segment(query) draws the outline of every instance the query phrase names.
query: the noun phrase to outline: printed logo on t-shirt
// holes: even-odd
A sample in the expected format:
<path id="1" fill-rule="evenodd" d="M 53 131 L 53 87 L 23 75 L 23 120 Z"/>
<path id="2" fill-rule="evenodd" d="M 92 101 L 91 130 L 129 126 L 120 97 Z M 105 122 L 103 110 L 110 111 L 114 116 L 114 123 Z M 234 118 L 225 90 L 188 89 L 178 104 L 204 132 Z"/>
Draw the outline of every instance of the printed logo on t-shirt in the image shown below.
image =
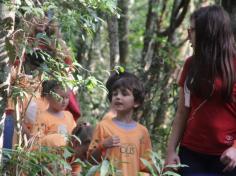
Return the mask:
<path id="1" fill-rule="evenodd" d="M 61 123 L 58 127 L 58 133 L 64 135 L 68 134 L 67 133 L 67 130 L 66 125 L 62 124 Z"/>
<path id="2" fill-rule="evenodd" d="M 232 145 L 233 144 L 233 140 L 234 140 L 233 136 L 230 135 L 226 135 L 224 140 L 225 144 Z"/>
<path id="3" fill-rule="evenodd" d="M 127 156 L 130 155 L 134 155 L 135 151 L 135 145 L 131 144 L 122 144 L 120 148 L 120 152 L 127 155 Z"/>

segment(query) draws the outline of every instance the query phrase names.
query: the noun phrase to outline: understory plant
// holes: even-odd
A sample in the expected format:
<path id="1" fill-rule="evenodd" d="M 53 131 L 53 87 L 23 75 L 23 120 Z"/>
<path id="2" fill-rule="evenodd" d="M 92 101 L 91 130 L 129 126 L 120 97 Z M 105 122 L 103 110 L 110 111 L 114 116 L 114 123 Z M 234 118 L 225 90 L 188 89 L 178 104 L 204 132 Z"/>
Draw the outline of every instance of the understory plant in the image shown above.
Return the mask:
<path id="1" fill-rule="evenodd" d="M 146 167 L 147 167 L 150 172 L 152 176 L 182 176 L 174 171 L 181 167 L 188 167 L 188 166 L 183 164 L 179 164 L 165 165 L 164 160 L 160 158 L 158 154 L 155 152 L 151 152 L 151 163 L 145 159 L 141 158 L 141 160 Z"/>

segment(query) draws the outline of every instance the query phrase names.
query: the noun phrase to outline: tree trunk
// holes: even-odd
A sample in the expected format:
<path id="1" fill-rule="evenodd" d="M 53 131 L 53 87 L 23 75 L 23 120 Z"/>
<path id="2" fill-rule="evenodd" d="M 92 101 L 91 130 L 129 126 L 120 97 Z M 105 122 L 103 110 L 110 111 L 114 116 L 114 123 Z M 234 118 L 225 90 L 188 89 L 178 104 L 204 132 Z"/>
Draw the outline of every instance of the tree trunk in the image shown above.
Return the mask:
<path id="1" fill-rule="evenodd" d="M 120 64 L 124 66 L 128 58 L 129 51 L 128 47 L 129 48 L 128 36 L 129 32 L 128 26 L 129 24 L 129 10 L 130 0 L 118 0 L 118 7 L 121 11 L 120 18 L 118 21 L 119 29 L 119 46 L 120 60 Z"/>
<path id="2" fill-rule="evenodd" d="M 10 34 L 12 33 L 14 29 L 14 25 L 15 15 L 13 11 L 12 12 L 12 7 L 7 7 L 4 3 L 0 3 L 0 106 L 0 119 L 1 125 L 0 123 L 1 127 L 5 119 L 5 109 L 7 105 L 7 101 L 9 92 L 10 79 L 11 75 L 10 71 L 11 69 L 9 63 L 9 59 L 8 52 L 6 47 L 6 43 L 11 41 L 10 40 Z M 0 135 L 1 137 L 2 135 L 2 130 L 1 128 Z M 2 136 L 1 139 L 2 141 Z M 0 147 L 1 149 L 1 144 Z"/>
<path id="3" fill-rule="evenodd" d="M 235 38 L 236 36 L 236 1 L 234 0 L 223 0 L 221 1 L 223 8 L 224 6 L 224 8 L 229 14 L 231 19 L 232 27 L 234 34 Z"/>
<path id="4" fill-rule="evenodd" d="M 148 12 L 146 22 L 145 32 L 144 37 L 144 42 L 141 60 L 141 66 L 142 68 L 145 67 L 147 61 L 151 60 L 153 53 L 153 39 L 155 34 L 156 26 L 157 13 L 153 10 L 153 7 L 157 5 L 157 0 L 149 0 L 148 8 Z"/>
<path id="5" fill-rule="evenodd" d="M 110 56 L 110 69 L 113 69 L 115 65 L 117 65 L 119 62 L 120 57 L 119 52 L 119 43 L 118 26 L 118 22 L 117 17 L 113 15 L 114 16 L 109 16 L 107 21 L 108 23 L 109 40 Z"/>
<path id="6" fill-rule="evenodd" d="M 147 92 L 144 106 L 141 113 L 138 114 L 138 118 L 142 116 L 149 117 L 141 120 L 152 131 L 153 135 L 158 127 L 164 122 L 166 117 L 166 113 L 169 109 L 169 95 L 171 91 L 173 82 L 173 73 L 175 70 L 176 60 L 173 59 L 176 58 L 176 54 L 173 50 L 175 43 L 175 32 L 182 22 L 186 14 L 188 6 L 190 0 L 175 0 L 173 4 L 172 8 L 169 21 L 169 25 L 165 28 L 166 16 L 163 16 L 164 12 L 169 11 L 167 1 L 149 0 L 149 6 L 146 23 L 146 29 L 144 39 L 144 47 L 142 53 L 141 64 L 144 69 L 140 76 L 145 85 L 146 91 Z M 157 13 L 155 9 L 156 5 L 160 5 L 161 12 Z M 164 38 L 166 42 L 162 42 Z M 154 108 L 150 110 L 150 107 L 154 107 Z"/>

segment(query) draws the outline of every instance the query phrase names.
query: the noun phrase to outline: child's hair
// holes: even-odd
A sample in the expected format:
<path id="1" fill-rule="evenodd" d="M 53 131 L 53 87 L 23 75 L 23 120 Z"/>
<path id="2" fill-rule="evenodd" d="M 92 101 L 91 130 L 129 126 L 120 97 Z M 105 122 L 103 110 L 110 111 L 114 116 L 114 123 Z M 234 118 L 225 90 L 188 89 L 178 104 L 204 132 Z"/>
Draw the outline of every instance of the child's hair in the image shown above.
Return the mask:
<path id="1" fill-rule="evenodd" d="M 108 90 L 108 98 L 111 103 L 112 97 L 112 93 L 115 89 L 122 88 L 126 88 L 132 91 L 134 98 L 135 102 L 139 103 L 140 105 L 141 106 L 144 100 L 145 94 L 144 88 L 143 85 L 135 75 L 126 71 L 122 72 L 116 72 L 112 73 L 106 83 L 106 87 Z"/>
<path id="2" fill-rule="evenodd" d="M 44 97 L 48 95 L 51 95 L 52 92 L 56 92 L 54 91 L 59 88 L 63 88 L 62 83 L 58 82 L 60 81 L 54 80 L 46 80 L 44 81 L 43 81 L 42 85 L 42 89 L 41 96 Z"/>
<path id="3" fill-rule="evenodd" d="M 194 12 L 191 16 L 191 20 L 195 23 L 195 42 L 193 59 L 192 59 L 187 79 L 187 86 L 193 93 L 202 98 L 209 98 L 214 90 L 214 81 L 217 76 L 221 76 L 223 81 L 222 98 L 227 101 L 231 100 L 233 87 L 236 80 L 235 68 L 234 67 L 236 53 L 235 44 L 232 28 L 231 27 L 230 18 L 226 11 L 220 6 L 214 5 L 200 8 Z"/>
<path id="4" fill-rule="evenodd" d="M 74 129 L 73 128 L 72 135 L 74 135 L 80 139 L 82 145 L 83 144 L 87 144 L 91 142 L 93 133 L 93 127 L 87 122 L 82 122 L 78 124 L 77 125 Z"/>

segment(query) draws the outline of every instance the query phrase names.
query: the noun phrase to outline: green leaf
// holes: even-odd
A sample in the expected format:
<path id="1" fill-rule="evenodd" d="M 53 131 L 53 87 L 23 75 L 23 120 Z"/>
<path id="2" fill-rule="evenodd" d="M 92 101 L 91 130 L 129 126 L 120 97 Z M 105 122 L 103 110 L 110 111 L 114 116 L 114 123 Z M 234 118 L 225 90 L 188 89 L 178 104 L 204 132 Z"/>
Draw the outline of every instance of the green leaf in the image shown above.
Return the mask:
<path id="1" fill-rule="evenodd" d="M 109 161 L 107 160 L 103 160 L 101 164 L 100 172 L 101 176 L 106 176 L 107 172 L 108 174 L 109 168 Z"/>
<path id="2" fill-rule="evenodd" d="M 88 171 L 86 175 L 87 176 L 94 176 L 95 173 L 97 173 L 95 172 L 99 170 L 99 165 L 95 165 L 91 167 Z"/>
<path id="3" fill-rule="evenodd" d="M 140 158 L 140 159 L 144 165 L 148 168 L 152 175 L 153 176 L 157 176 L 157 175 L 151 165 L 148 161 L 142 158 Z"/>
<path id="4" fill-rule="evenodd" d="M 25 3 L 28 5 L 26 6 L 33 7 L 34 3 L 30 0 L 25 0 Z"/>
<path id="5" fill-rule="evenodd" d="M 168 176 L 182 176 L 174 172 L 170 171 L 165 171 L 167 172 L 163 173 L 163 176 L 165 175 Z"/>
<path id="6" fill-rule="evenodd" d="M 68 158 L 72 156 L 72 154 L 73 153 L 69 152 L 69 150 L 65 148 L 64 150 L 63 157 L 67 159 Z"/>
<path id="7" fill-rule="evenodd" d="M 180 164 L 172 164 L 170 165 L 166 165 L 165 168 L 173 168 L 186 167 L 190 167 L 188 165 Z"/>
<path id="8" fill-rule="evenodd" d="M 47 167 L 43 167 L 43 169 L 47 176 L 53 176 L 53 175 L 49 170 Z"/>

